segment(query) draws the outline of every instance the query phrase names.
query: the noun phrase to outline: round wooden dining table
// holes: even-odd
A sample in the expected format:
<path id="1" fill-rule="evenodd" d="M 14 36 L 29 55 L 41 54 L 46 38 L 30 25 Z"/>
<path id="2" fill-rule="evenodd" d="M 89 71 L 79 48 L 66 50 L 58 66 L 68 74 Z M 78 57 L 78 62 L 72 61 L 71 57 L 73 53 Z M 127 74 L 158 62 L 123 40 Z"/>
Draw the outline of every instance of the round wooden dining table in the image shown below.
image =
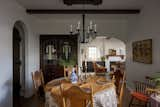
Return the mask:
<path id="1" fill-rule="evenodd" d="M 63 98 L 61 94 L 61 90 L 60 87 L 62 83 L 64 88 L 63 90 L 66 90 L 70 88 L 71 86 L 76 85 L 82 88 L 86 89 L 91 88 L 88 86 L 92 86 L 93 98 L 94 107 L 117 107 L 117 98 L 114 84 L 113 82 L 108 80 L 104 77 L 100 77 L 94 76 L 96 77 L 92 77 L 88 78 L 84 81 L 80 81 L 75 84 L 72 84 L 69 80 L 64 78 L 60 78 L 53 80 L 46 84 L 45 89 L 45 107 L 63 107 L 63 101 L 62 103 Z"/>

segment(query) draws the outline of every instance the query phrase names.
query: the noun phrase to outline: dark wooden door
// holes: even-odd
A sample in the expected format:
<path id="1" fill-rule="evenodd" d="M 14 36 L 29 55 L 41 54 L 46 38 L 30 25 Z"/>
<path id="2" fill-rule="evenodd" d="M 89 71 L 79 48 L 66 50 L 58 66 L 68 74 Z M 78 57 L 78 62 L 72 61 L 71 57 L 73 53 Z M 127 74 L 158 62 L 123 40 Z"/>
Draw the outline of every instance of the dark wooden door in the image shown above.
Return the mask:
<path id="1" fill-rule="evenodd" d="M 13 30 L 13 96 L 15 97 L 20 96 L 20 87 L 21 89 L 20 82 L 20 68 L 21 64 L 20 57 L 20 44 L 21 40 L 19 31 L 15 28 Z"/>

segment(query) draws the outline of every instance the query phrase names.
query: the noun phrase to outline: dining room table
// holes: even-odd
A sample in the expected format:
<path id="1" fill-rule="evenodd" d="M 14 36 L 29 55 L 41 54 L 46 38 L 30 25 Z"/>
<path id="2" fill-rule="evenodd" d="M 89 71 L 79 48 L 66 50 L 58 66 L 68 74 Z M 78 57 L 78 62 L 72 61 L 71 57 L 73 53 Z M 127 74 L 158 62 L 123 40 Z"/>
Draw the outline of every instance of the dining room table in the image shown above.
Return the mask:
<path id="1" fill-rule="evenodd" d="M 70 80 L 63 77 L 61 78 L 55 79 L 49 82 L 45 85 L 45 107 L 63 107 L 63 97 L 61 91 L 61 84 L 63 84 L 63 90 L 66 90 L 70 88 L 71 86 L 76 85 L 80 87 L 85 90 L 91 88 L 90 86 L 92 86 L 93 98 L 93 103 L 94 107 L 117 107 L 117 102 L 118 104 L 117 98 L 116 91 L 114 83 L 110 80 L 109 80 L 105 77 L 99 76 L 96 76 L 92 77 L 88 77 L 85 81 L 79 80 L 77 83 L 73 84 L 70 81 Z"/>

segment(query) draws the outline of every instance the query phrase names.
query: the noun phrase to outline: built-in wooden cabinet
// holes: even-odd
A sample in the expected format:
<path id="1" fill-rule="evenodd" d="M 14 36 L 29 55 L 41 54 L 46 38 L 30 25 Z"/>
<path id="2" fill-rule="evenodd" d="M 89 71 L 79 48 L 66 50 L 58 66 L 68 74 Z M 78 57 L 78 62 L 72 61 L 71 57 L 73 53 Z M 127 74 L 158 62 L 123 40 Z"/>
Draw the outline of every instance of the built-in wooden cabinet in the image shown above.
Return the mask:
<path id="1" fill-rule="evenodd" d="M 77 64 L 77 46 L 78 42 L 77 35 L 40 35 L 40 68 L 42 69 L 44 76 L 45 83 L 47 83 L 47 82 L 57 78 L 65 76 L 64 75 L 63 70 L 64 66 L 73 65 Z"/>

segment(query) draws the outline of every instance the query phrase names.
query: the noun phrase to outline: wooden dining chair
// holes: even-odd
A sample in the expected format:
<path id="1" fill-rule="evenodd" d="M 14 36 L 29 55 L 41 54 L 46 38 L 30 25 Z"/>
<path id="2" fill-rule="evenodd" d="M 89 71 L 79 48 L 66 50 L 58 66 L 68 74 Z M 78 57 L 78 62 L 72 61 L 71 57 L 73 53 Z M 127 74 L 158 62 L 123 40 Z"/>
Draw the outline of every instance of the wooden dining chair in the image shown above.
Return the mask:
<path id="1" fill-rule="evenodd" d="M 44 97 L 44 79 L 43 74 L 41 70 L 37 71 L 31 73 L 32 77 L 33 84 L 34 90 L 35 95 L 37 95 L 41 97 Z"/>
<path id="2" fill-rule="evenodd" d="M 93 107 L 93 99 L 92 95 L 93 91 L 92 93 L 92 88 L 87 88 L 85 89 L 84 87 L 84 89 L 77 86 L 71 86 L 69 89 L 65 90 L 64 91 L 62 87 L 62 89 L 63 103 L 64 107 L 86 107 L 90 106 L 88 107 Z"/>
<path id="3" fill-rule="evenodd" d="M 125 76 L 125 71 L 117 70 L 116 71 L 112 73 L 112 80 L 114 83 L 116 87 L 116 92 L 118 96 L 120 93 L 122 83 L 123 79 Z"/>
<path id="4" fill-rule="evenodd" d="M 145 82 L 153 86 L 155 86 L 157 84 L 154 80 L 154 78 L 149 76 L 145 76 Z"/>
<path id="5" fill-rule="evenodd" d="M 149 102 L 149 98 L 151 94 L 150 92 L 148 93 L 147 89 L 152 88 L 150 89 L 154 89 L 154 86 L 145 82 L 135 81 L 134 82 L 135 86 L 135 90 L 132 92 L 131 93 L 131 97 L 132 97 L 130 101 L 129 106 L 130 107 L 133 105 L 143 106 L 147 107 L 147 105 Z M 140 102 L 144 103 L 144 105 L 140 104 L 136 104 L 132 101 L 135 99 L 138 100 Z"/>
<path id="6" fill-rule="evenodd" d="M 94 71 L 96 75 L 105 75 L 105 74 L 107 70 L 105 67 L 100 65 L 95 62 L 92 62 Z"/>
<path id="7" fill-rule="evenodd" d="M 123 107 L 123 99 L 125 87 L 126 81 L 126 73 L 124 72 L 122 81 L 119 83 L 121 84 L 120 87 L 120 91 L 118 92 L 120 92 L 118 96 L 118 107 Z"/>
<path id="8" fill-rule="evenodd" d="M 71 69 L 69 67 L 65 66 L 64 67 L 64 77 L 67 78 L 69 77 L 69 73 Z"/>

